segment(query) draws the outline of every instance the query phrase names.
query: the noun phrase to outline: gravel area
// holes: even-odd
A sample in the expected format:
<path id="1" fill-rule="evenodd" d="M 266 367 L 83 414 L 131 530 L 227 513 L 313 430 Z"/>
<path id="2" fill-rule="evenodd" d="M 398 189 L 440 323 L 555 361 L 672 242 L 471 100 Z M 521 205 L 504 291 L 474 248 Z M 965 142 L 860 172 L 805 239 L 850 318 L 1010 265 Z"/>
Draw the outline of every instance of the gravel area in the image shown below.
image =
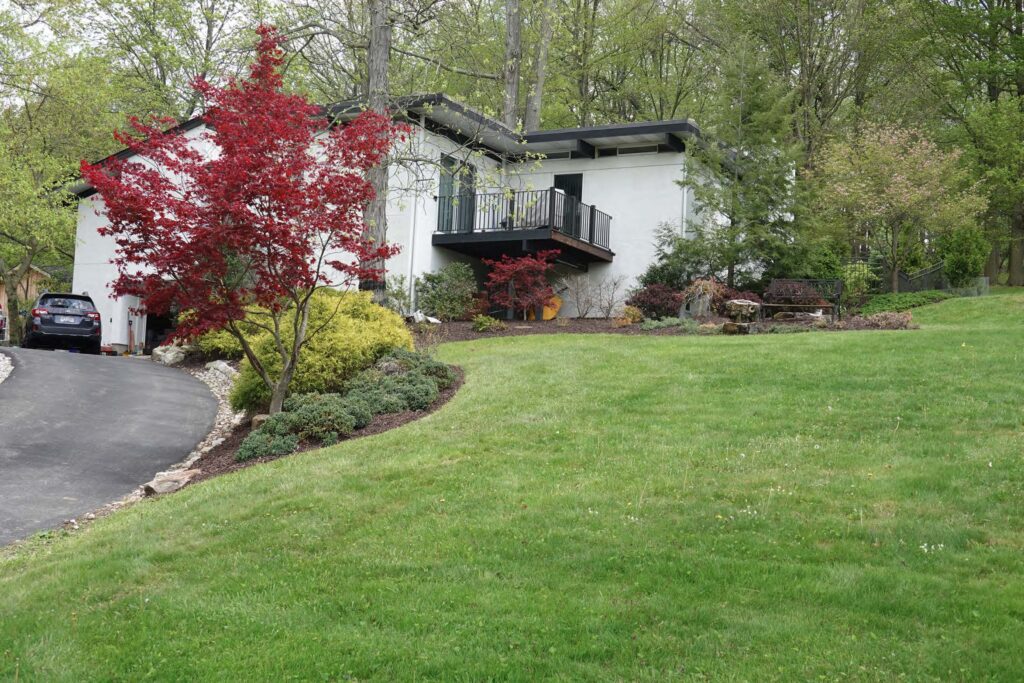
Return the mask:
<path id="1" fill-rule="evenodd" d="M 3 382 L 10 374 L 13 369 L 13 364 L 9 357 L 0 351 L 0 382 Z"/>

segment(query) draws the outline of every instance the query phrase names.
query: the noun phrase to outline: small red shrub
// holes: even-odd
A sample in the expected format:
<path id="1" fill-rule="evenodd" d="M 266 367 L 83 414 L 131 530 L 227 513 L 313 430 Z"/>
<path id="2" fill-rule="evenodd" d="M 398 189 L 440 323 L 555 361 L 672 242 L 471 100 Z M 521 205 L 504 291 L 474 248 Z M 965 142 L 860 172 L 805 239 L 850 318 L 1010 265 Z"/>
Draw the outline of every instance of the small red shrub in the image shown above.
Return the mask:
<path id="1" fill-rule="evenodd" d="M 549 305 L 554 297 L 554 291 L 549 281 L 549 277 L 554 267 L 554 260 L 561 251 L 555 249 L 515 258 L 504 255 L 498 260 L 483 259 L 484 263 L 491 268 L 486 284 L 490 302 L 499 306 L 513 309 L 519 314 L 535 308 Z"/>
<path id="2" fill-rule="evenodd" d="M 627 299 L 626 304 L 641 310 L 646 318 L 658 319 L 678 316 L 684 300 L 683 293 L 662 284 L 650 284 L 636 291 Z"/>

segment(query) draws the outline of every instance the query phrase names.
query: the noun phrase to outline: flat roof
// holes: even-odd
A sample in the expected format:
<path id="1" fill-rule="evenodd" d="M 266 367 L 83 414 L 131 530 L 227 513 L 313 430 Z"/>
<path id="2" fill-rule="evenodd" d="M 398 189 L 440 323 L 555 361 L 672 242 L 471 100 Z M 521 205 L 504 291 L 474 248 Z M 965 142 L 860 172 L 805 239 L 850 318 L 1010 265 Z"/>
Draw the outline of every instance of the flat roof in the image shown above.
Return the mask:
<path id="1" fill-rule="evenodd" d="M 421 122 L 431 131 L 450 138 L 459 143 L 477 147 L 495 159 L 516 158 L 532 153 L 543 155 L 555 154 L 588 157 L 594 156 L 594 149 L 613 147 L 628 147 L 658 145 L 679 152 L 684 151 L 687 138 L 701 138 L 701 130 L 691 119 L 637 122 L 534 131 L 521 134 L 509 128 L 496 119 L 453 99 L 442 93 L 426 93 L 398 97 L 393 100 L 396 117 Z M 326 105 L 321 109 L 334 121 L 342 122 L 353 119 L 366 108 L 365 101 L 354 99 Z M 90 196 L 96 190 L 80 179 L 69 189 L 80 197 Z M 170 129 L 187 131 L 204 123 L 201 114 Z M 99 163 L 115 158 L 124 159 L 134 154 L 126 148 L 103 159 Z"/>

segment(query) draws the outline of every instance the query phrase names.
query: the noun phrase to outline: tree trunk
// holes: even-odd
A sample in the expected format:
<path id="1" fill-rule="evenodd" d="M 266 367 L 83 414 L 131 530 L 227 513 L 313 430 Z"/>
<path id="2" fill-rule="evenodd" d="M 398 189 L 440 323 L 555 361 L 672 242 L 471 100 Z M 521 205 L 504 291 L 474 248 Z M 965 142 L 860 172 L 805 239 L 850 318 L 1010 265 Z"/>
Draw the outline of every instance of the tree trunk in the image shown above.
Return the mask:
<path id="1" fill-rule="evenodd" d="M 984 275 L 989 278 L 990 284 L 995 285 L 999 277 L 1002 261 L 1002 255 L 999 242 L 994 242 L 989 256 L 986 262 L 984 270 Z"/>
<path id="2" fill-rule="evenodd" d="M 368 105 L 371 110 L 383 114 L 388 114 L 389 70 L 392 29 L 390 21 L 390 0 L 370 0 L 370 34 L 367 55 L 368 83 Z M 367 237 L 380 246 L 387 242 L 387 218 L 386 213 L 388 190 L 388 172 L 385 164 L 370 169 L 367 173 L 367 178 L 374 190 L 375 198 L 370 201 L 364 213 L 364 219 L 367 225 Z M 372 291 L 374 302 L 381 303 L 385 300 L 384 261 L 374 260 L 366 265 L 380 273 L 380 280 L 365 280 L 360 283 L 360 289 Z"/>
<path id="3" fill-rule="evenodd" d="M 8 338 L 11 345 L 17 345 L 21 342 L 26 322 L 26 318 L 21 314 L 18 290 L 22 282 L 29 274 L 38 251 L 35 246 L 31 246 L 15 267 L 7 269 L 5 264 L 0 259 L 0 281 L 5 283 Z"/>
<path id="4" fill-rule="evenodd" d="M 891 293 L 899 293 L 899 268 L 895 265 L 891 267 L 890 280 Z"/>
<path id="5" fill-rule="evenodd" d="M 503 123 L 509 128 L 515 130 L 518 126 L 518 104 L 521 58 L 521 28 L 522 24 L 520 0 L 506 0 L 506 30 L 504 76 L 504 90 Z"/>
<path id="6" fill-rule="evenodd" d="M 554 0 L 545 0 L 541 10 L 542 14 L 539 40 L 537 45 L 534 63 L 534 74 L 533 85 L 527 101 L 524 125 L 524 130 L 528 132 L 540 129 L 543 100 L 549 49 L 553 34 L 552 14 L 554 10 Z"/>
<path id="7" fill-rule="evenodd" d="M 272 415 L 283 411 L 283 404 L 287 395 L 288 384 L 281 380 L 273 388 L 271 401 L 268 413 Z"/>
<path id="8" fill-rule="evenodd" d="M 20 344 L 24 328 L 24 318 L 20 315 L 19 302 L 15 288 L 6 288 L 6 297 L 5 308 L 7 316 L 7 335 L 9 343 L 13 346 Z"/>
<path id="9" fill-rule="evenodd" d="M 1012 218 L 1010 234 L 1011 240 L 1009 248 L 1008 281 L 1009 286 L 1024 286 L 1024 205 L 1019 204 L 1016 208 Z"/>

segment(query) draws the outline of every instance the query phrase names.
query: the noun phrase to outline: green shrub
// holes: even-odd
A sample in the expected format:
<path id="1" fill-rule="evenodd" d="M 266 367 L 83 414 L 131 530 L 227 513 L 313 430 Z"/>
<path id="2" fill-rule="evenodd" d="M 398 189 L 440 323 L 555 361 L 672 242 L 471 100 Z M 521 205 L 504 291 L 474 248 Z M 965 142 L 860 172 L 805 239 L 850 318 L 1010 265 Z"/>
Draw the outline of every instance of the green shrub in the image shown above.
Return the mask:
<path id="1" fill-rule="evenodd" d="M 855 307 L 863 304 L 877 284 L 879 279 L 869 264 L 862 262 L 845 264 L 841 268 L 841 277 L 843 284 L 842 305 Z"/>
<path id="2" fill-rule="evenodd" d="M 304 345 L 297 370 L 290 387 L 290 393 L 329 393 L 341 390 L 346 381 L 394 349 L 412 349 L 412 338 L 401 317 L 394 312 L 372 303 L 369 293 L 342 293 L 324 289 L 315 296 L 310 309 L 310 330 L 324 328 Z M 237 410 L 262 408 L 269 404 L 270 392 L 248 362 L 243 360 L 231 396 L 231 406 Z M 273 376 L 280 372 L 281 364 L 271 334 L 264 332 L 253 337 L 249 343 Z M 290 323 L 283 327 L 290 330 Z"/>
<path id="3" fill-rule="evenodd" d="M 429 407 L 439 396 L 439 384 L 437 378 L 431 376 L 418 369 L 399 374 L 385 374 L 379 370 L 373 369 L 362 373 L 349 384 L 348 397 L 364 401 L 374 413 L 389 413 L 407 410 L 423 410 Z"/>
<path id="4" fill-rule="evenodd" d="M 321 395 L 321 401 L 306 403 L 294 413 L 283 413 L 291 416 L 290 423 L 294 432 L 302 440 L 319 442 L 326 445 L 336 442 L 340 436 L 349 436 L 356 428 L 357 420 L 350 410 L 346 400 L 336 395 Z"/>
<path id="5" fill-rule="evenodd" d="M 402 349 L 396 349 L 379 360 L 374 366 L 386 374 L 396 374 L 394 367 L 400 368 L 401 372 L 418 371 L 434 379 L 437 383 L 439 389 L 445 389 L 452 385 L 457 377 L 453 367 L 434 359 L 427 354 L 421 352 L 409 351 Z"/>
<path id="6" fill-rule="evenodd" d="M 472 320 L 472 326 L 475 331 L 481 333 L 501 331 L 507 329 L 507 325 L 503 322 L 490 316 L 484 315 L 475 315 Z"/>
<path id="7" fill-rule="evenodd" d="M 241 359 L 244 354 L 241 344 L 235 336 L 226 330 L 216 330 L 207 333 L 197 338 L 194 343 L 202 355 L 209 359 L 230 359 L 234 360 Z"/>
<path id="8" fill-rule="evenodd" d="M 235 456 L 236 461 L 243 461 L 263 457 L 277 457 L 291 454 L 296 450 L 299 441 L 297 436 L 291 435 L 277 435 L 266 432 L 262 427 L 247 436 L 239 448 Z"/>
<path id="9" fill-rule="evenodd" d="M 952 287 L 960 288 L 972 284 L 973 280 L 982 274 L 991 250 L 991 244 L 980 229 L 976 227 L 967 227 L 955 230 L 942 236 L 939 240 L 939 252 L 944 260 L 944 274 Z"/>
<path id="10" fill-rule="evenodd" d="M 295 414 L 290 412 L 280 412 L 269 417 L 259 429 L 268 435 L 277 436 L 284 436 L 292 434 L 296 431 L 296 427 Z"/>
<path id="11" fill-rule="evenodd" d="M 424 313 L 446 321 L 466 318 L 474 305 L 474 296 L 477 292 L 476 278 L 469 264 L 457 262 L 442 267 L 438 272 L 425 274 L 416 280 L 416 300 L 418 308 Z"/>
<path id="12" fill-rule="evenodd" d="M 952 294 L 938 290 L 927 290 L 919 292 L 911 292 L 891 294 L 883 294 L 872 297 L 860 310 L 861 315 L 866 316 L 887 311 L 896 312 L 903 311 L 953 298 Z"/>

